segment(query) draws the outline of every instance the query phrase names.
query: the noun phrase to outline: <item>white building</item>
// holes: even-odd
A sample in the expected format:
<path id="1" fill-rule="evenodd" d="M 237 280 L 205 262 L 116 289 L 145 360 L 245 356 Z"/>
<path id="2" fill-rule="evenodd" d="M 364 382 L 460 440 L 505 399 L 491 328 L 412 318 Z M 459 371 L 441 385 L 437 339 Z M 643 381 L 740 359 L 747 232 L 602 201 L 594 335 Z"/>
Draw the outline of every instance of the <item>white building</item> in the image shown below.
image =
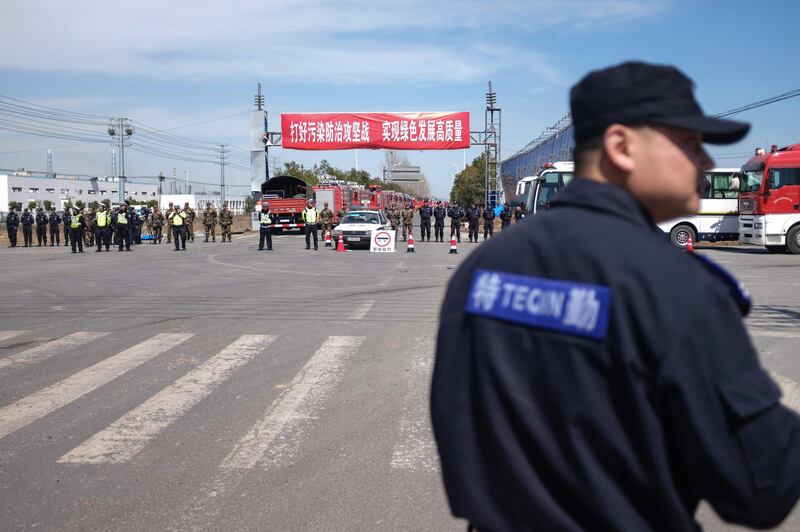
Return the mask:
<path id="1" fill-rule="evenodd" d="M 62 210 L 68 202 L 82 201 L 87 205 L 94 201 L 101 202 L 106 199 L 110 199 L 112 205 L 118 204 L 118 180 L 112 177 L 82 178 L 63 176 L 55 177 L 33 176 L 21 172 L 14 174 L 0 174 L 0 212 L 8 212 L 8 203 L 14 201 L 20 203 L 25 209 L 30 201 L 35 201 L 42 207 L 45 200 L 49 200 L 57 210 Z M 125 184 L 125 196 L 141 201 L 157 200 L 157 184 L 132 183 L 128 180 Z"/>
<path id="2" fill-rule="evenodd" d="M 219 212 L 222 208 L 222 203 L 220 194 L 196 193 L 198 194 L 162 194 L 160 206 L 162 210 L 166 209 L 170 203 L 176 204 L 183 207 L 186 202 L 198 213 L 202 212 L 209 202 Z M 226 202 L 230 210 L 235 214 L 244 214 L 245 210 L 245 201 L 248 196 L 234 195 L 226 195 Z"/>

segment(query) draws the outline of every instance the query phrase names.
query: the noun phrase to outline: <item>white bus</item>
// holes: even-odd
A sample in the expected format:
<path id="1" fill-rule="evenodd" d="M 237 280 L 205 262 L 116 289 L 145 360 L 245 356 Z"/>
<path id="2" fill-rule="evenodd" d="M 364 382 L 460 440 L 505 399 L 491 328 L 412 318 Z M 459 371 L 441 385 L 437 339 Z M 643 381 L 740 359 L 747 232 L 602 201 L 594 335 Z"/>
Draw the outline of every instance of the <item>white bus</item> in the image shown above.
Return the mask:
<path id="1" fill-rule="evenodd" d="M 525 209 L 529 216 L 535 214 L 540 210 L 548 208 L 550 200 L 554 197 L 556 193 L 570 182 L 574 176 L 574 163 L 569 161 L 545 164 L 539 175 L 530 177 L 523 178 L 518 184 L 518 190 L 519 192 L 521 182 L 525 181 L 524 188 L 522 193 L 527 192 L 527 198 Z"/>
<path id="2" fill-rule="evenodd" d="M 738 240 L 739 230 L 739 209 L 738 204 L 739 188 L 742 181 L 740 169 L 736 168 L 715 168 L 706 172 L 700 204 L 699 212 L 695 215 L 681 217 L 658 224 L 659 228 L 669 234 L 670 241 L 675 245 L 684 247 L 691 236 L 693 242 L 702 241 L 714 242 L 721 241 L 733 241 Z"/>

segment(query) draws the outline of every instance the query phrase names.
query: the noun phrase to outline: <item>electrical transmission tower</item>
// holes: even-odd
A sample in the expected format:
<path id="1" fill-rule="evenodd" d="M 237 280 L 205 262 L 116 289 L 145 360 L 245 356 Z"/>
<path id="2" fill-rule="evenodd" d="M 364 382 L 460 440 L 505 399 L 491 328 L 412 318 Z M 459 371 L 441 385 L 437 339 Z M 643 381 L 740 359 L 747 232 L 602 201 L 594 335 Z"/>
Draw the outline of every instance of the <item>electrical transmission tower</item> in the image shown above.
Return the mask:
<path id="1" fill-rule="evenodd" d="M 223 206 L 225 202 L 225 167 L 228 151 L 227 144 L 219 144 L 219 148 L 217 152 L 219 156 L 220 172 L 220 199 Z"/>
<path id="2" fill-rule="evenodd" d="M 47 161 L 46 159 L 47 167 L 47 177 L 52 178 L 56 177 L 55 176 L 53 167 L 53 163 L 52 150 L 48 148 L 47 153 Z"/>
<path id="3" fill-rule="evenodd" d="M 493 91 L 491 81 L 489 81 L 486 95 L 485 128 L 486 135 L 485 154 L 485 196 L 484 207 L 489 208 L 497 204 L 502 188 L 499 178 L 500 174 L 501 140 L 501 109 L 496 107 L 496 95 Z"/>
<path id="4" fill-rule="evenodd" d="M 112 144 L 119 148 L 119 174 L 114 176 L 118 178 L 118 202 L 121 203 L 126 200 L 125 191 L 125 170 L 124 147 L 132 145 L 128 141 L 129 137 L 133 135 L 134 129 L 128 118 L 118 118 L 110 120 L 108 128 L 108 133 L 112 138 Z"/>

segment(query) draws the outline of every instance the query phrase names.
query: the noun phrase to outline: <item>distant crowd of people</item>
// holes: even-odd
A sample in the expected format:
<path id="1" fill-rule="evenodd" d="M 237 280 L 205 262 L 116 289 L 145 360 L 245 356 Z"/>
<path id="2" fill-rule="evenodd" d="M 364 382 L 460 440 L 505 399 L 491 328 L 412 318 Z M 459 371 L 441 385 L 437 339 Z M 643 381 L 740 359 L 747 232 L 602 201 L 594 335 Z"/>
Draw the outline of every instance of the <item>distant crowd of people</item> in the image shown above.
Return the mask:
<path id="1" fill-rule="evenodd" d="M 185 250 L 187 240 L 194 241 L 194 222 L 196 214 L 187 201 L 183 207 L 170 203 L 166 213 L 143 206 L 137 211 L 134 206 L 124 203 L 110 209 L 104 204 L 85 210 L 76 206 L 64 209 L 60 214 L 54 207 L 47 214 L 42 207 L 35 210 L 25 208 L 20 215 L 11 207 L 6 222 L 10 247 L 18 247 L 18 227 L 22 227 L 23 247 L 33 247 L 34 227 L 38 246 L 61 246 L 62 234 L 64 246 L 71 246 L 72 253 L 83 253 L 85 246 L 89 248 L 96 246 L 96 252 L 109 251 L 112 245 L 116 246 L 119 252 L 131 250 L 131 244 L 142 244 L 142 231 L 145 226 L 149 232 L 151 244 L 162 244 L 165 225 L 167 230 L 167 243 L 175 242 L 175 250 Z M 206 241 L 211 237 L 216 242 L 216 225 L 220 224 L 222 241 L 230 241 L 233 216 L 226 203 L 220 214 L 209 203 L 201 215 L 206 232 Z"/>

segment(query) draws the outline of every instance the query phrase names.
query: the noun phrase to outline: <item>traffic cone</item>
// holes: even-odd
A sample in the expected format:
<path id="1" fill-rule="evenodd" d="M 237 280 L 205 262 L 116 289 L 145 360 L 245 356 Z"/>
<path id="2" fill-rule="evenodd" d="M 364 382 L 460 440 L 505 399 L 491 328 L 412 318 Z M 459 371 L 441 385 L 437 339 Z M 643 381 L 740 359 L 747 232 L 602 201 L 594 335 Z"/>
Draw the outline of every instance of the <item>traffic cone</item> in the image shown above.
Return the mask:
<path id="1" fill-rule="evenodd" d="M 336 252 L 346 252 L 346 250 L 344 244 L 344 238 L 343 234 L 340 234 L 337 245 L 336 250 Z"/>
<path id="2" fill-rule="evenodd" d="M 452 254 L 456 254 L 458 253 L 457 248 L 457 244 L 455 235 L 454 234 L 451 238 L 450 249 L 449 253 Z"/>
<path id="3" fill-rule="evenodd" d="M 691 234 L 689 234 L 685 248 L 685 251 L 689 252 L 693 252 L 694 250 L 693 246 L 693 242 Z"/>
<path id="4" fill-rule="evenodd" d="M 327 230 L 325 234 L 325 246 L 328 247 L 332 247 L 331 234 L 330 230 Z"/>
<path id="5" fill-rule="evenodd" d="M 408 237 L 407 252 L 409 253 L 413 253 L 415 252 L 414 245 L 414 240 L 413 236 L 410 232 Z"/>

